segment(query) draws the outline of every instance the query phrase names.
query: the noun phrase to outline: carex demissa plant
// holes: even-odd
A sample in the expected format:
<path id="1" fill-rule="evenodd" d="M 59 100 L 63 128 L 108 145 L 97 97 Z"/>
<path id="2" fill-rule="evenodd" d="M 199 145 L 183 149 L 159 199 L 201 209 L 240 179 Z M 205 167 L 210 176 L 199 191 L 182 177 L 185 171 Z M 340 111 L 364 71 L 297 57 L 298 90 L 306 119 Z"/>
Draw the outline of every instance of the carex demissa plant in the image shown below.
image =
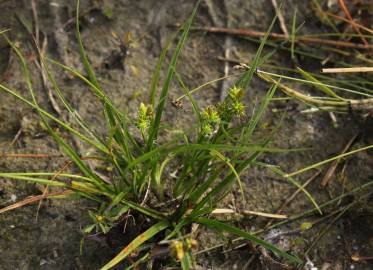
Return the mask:
<path id="1" fill-rule="evenodd" d="M 194 98 L 177 72 L 178 58 L 187 39 L 193 19 L 197 11 L 198 3 L 189 18 L 177 32 L 178 40 L 174 48 L 162 83 L 160 77 L 167 57 L 171 50 L 171 40 L 162 53 L 156 66 L 150 89 L 150 98 L 139 105 L 136 119 L 132 119 L 116 107 L 103 90 L 91 66 L 84 48 L 79 30 L 79 19 L 76 22 L 76 32 L 82 61 L 84 65 L 86 74 L 39 54 L 42 66 L 59 100 L 75 121 L 74 125 L 55 116 L 40 106 L 34 93 L 32 79 L 25 60 L 17 46 L 4 35 L 20 61 L 31 97 L 31 101 L 4 85 L 0 84 L 0 89 L 15 97 L 35 109 L 50 134 L 79 170 L 77 174 L 65 172 L 15 173 L 0 173 L 1 177 L 34 182 L 56 187 L 70 191 L 65 196 L 73 194 L 84 197 L 97 203 L 97 208 L 88 211 L 92 223 L 82 229 L 83 234 L 99 233 L 106 234 L 114 227 L 119 225 L 129 211 L 145 218 L 149 221 L 140 235 L 134 237 L 130 243 L 101 269 L 110 269 L 138 250 L 137 262 L 130 267 L 156 259 L 152 248 L 159 243 L 168 243 L 169 254 L 186 270 L 194 265 L 193 250 L 196 246 L 196 240 L 189 237 L 192 224 L 199 224 L 208 228 L 233 234 L 258 244 L 289 261 L 295 264 L 303 263 L 300 259 L 257 237 L 228 223 L 211 217 L 211 213 L 236 184 L 241 189 L 241 196 L 246 200 L 239 175 L 251 167 L 257 165 L 257 157 L 263 153 L 280 153 L 288 151 L 269 146 L 273 134 L 254 142 L 253 135 L 279 83 L 274 81 L 254 113 L 249 117 L 243 99 L 262 57 L 262 51 L 268 35 L 263 38 L 251 67 L 243 72 L 222 102 L 200 108 Z M 64 96 L 48 66 L 55 65 L 84 82 L 101 102 L 107 130 L 105 137 L 100 136 L 82 119 Z M 158 138 L 162 131 L 162 115 L 166 108 L 171 83 L 174 79 L 179 84 L 191 104 L 196 120 L 196 128 L 171 134 L 164 141 Z M 74 149 L 60 132 L 52 127 L 51 123 L 57 124 L 61 128 L 96 150 L 94 157 L 108 164 L 112 171 L 109 178 L 100 174 Z M 303 190 L 313 204 L 317 206 L 310 194 Z M 76 18 L 79 18 L 79 6 L 78 2 Z M 267 33 L 273 28 L 274 19 Z M 171 177 L 170 172 L 178 172 Z"/>

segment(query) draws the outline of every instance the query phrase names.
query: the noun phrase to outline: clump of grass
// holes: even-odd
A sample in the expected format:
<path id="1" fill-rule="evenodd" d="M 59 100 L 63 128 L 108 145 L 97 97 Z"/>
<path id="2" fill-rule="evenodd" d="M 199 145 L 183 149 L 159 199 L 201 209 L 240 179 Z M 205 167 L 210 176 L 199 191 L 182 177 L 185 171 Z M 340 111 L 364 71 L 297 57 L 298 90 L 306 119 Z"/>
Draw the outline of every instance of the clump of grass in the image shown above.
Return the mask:
<path id="1" fill-rule="evenodd" d="M 78 128 L 52 115 L 40 106 L 34 93 L 31 77 L 25 60 L 16 45 L 7 39 L 20 61 L 32 100 L 25 98 L 12 89 L 0 84 L 0 89 L 21 100 L 36 110 L 48 130 L 63 151 L 75 164 L 81 174 L 55 173 L 0 173 L 3 177 L 44 184 L 69 190 L 76 194 L 96 202 L 97 208 L 88 212 L 92 222 L 83 229 L 83 234 L 98 233 L 106 234 L 117 225 L 129 210 L 149 219 L 148 227 L 101 269 L 110 269 L 125 259 L 136 250 L 140 251 L 137 261 L 130 268 L 154 258 L 152 245 L 144 245 L 153 238 L 162 239 L 161 243 L 169 243 L 170 254 L 176 261 L 180 262 L 183 269 L 190 269 L 194 264 L 192 250 L 196 243 L 189 236 L 191 224 L 196 223 L 212 229 L 230 233 L 263 246 L 283 258 L 297 265 L 303 263 L 300 259 L 253 235 L 210 216 L 219 203 L 231 190 L 236 182 L 240 188 L 243 197 L 244 193 L 240 178 L 241 173 L 253 166 L 262 166 L 256 159 L 263 153 L 280 153 L 290 151 L 269 147 L 272 135 L 255 142 L 253 136 L 261 119 L 274 95 L 277 88 L 286 89 L 284 85 L 270 77 L 262 75 L 272 85 L 250 119 L 245 117 L 246 107 L 242 100 L 262 59 L 262 51 L 275 20 L 273 21 L 261 43 L 252 63 L 236 82 L 223 102 L 199 108 L 189 90 L 177 72 L 177 62 L 188 36 L 192 22 L 197 10 L 197 4 L 188 20 L 178 31 L 179 41 L 174 49 L 167 69 L 165 78 L 161 84 L 160 75 L 167 56 L 171 49 L 170 42 L 163 51 L 156 68 L 150 89 L 149 103 L 141 103 L 138 109 L 137 119 L 131 119 L 114 105 L 101 87 L 89 62 L 79 31 L 79 19 L 76 23 L 76 30 L 81 56 L 87 75 L 53 60 L 40 55 L 40 59 L 51 83 L 60 101 L 78 124 Z M 74 109 L 64 97 L 48 67 L 50 64 L 58 66 L 84 82 L 101 102 L 107 127 L 106 137 L 100 137 L 76 114 Z M 190 131 L 184 130 L 161 142 L 159 135 L 165 131 L 161 120 L 166 107 L 171 83 L 173 79 L 177 81 L 192 105 L 196 120 L 196 127 Z M 51 122 L 57 124 L 67 132 L 88 144 L 96 150 L 95 158 L 109 164 L 113 169 L 111 178 L 107 179 L 96 172 L 86 161 L 87 157 L 83 157 L 51 126 Z M 330 89 L 321 84 L 320 89 L 333 98 L 333 105 L 345 104 L 345 100 L 337 95 Z M 177 207 L 155 207 L 147 203 L 150 199 L 164 205 L 166 198 L 176 202 Z M 321 211 L 312 196 L 303 188 L 302 190 L 313 204 L 316 210 Z M 178 171 L 176 179 L 169 177 L 166 171 Z M 299 184 L 290 177 L 296 173 L 286 175 L 291 183 L 301 188 Z M 304 77 L 309 81 L 318 82 L 309 74 L 303 72 Z M 277 169 L 273 168 L 277 174 L 285 174 Z M 79 18 L 79 0 L 76 17 Z M 157 89 L 159 84 L 163 85 L 158 93 Z M 134 127 L 138 129 L 131 133 Z"/>

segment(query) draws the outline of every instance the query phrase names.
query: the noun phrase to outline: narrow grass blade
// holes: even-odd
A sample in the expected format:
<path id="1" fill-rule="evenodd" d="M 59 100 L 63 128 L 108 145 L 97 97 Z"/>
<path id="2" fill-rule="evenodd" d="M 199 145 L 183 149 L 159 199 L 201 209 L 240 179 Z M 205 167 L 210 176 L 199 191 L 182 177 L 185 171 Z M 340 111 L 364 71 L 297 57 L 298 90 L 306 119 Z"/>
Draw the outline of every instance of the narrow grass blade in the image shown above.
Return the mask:
<path id="1" fill-rule="evenodd" d="M 78 71 L 71 67 L 69 67 L 61 63 L 50 58 L 44 58 L 53 64 L 60 67 L 65 70 L 69 72 L 81 80 L 89 86 L 95 95 L 99 98 L 100 98 L 101 102 L 105 104 L 106 103 L 110 104 L 114 109 L 114 107 L 111 102 L 103 92 L 98 87 L 82 74 Z"/>
<path id="2" fill-rule="evenodd" d="M 219 152 L 214 149 L 210 151 L 212 155 L 217 157 L 228 166 L 233 174 L 237 180 L 237 182 L 241 191 L 242 196 L 244 201 L 245 201 L 245 197 L 243 187 L 241 182 L 240 177 L 238 173 L 235 169 L 233 165 L 231 163 L 228 158 L 227 158 Z"/>
<path id="3" fill-rule="evenodd" d="M 76 11 L 76 35 L 79 47 L 81 57 L 84 65 L 89 77 L 90 81 L 96 86 L 96 90 L 101 94 L 104 95 L 104 94 L 98 82 L 94 72 L 89 62 L 87 55 L 85 51 L 80 32 L 79 12 L 80 8 L 80 0 L 77 0 Z"/>
<path id="4" fill-rule="evenodd" d="M 117 205 L 124 199 L 128 192 L 129 191 L 124 191 L 126 192 L 121 192 L 116 195 L 112 200 L 111 202 L 105 210 L 105 213 L 108 213 L 111 209 Z M 128 208 L 127 205 L 126 208 Z"/>
<path id="5" fill-rule="evenodd" d="M 275 173 L 283 177 L 286 177 L 291 184 L 292 184 L 302 191 L 306 196 L 319 212 L 321 214 L 323 214 L 320 208 L 311 194 L 297 181 L 291 177 L 287 176 L 284 175 L 286 174 L 277 167 L 270 165 L 269 166 L 265 164 L 261 163 L 258 162 L 257 165 L 263 165 L 268 168 Z"/>
<path id="6" fill-rule="evenodd" d="M 163 213 L 153 209 L 142 206 L 141 205 L 128 200 L 123 199 L 121 202 L 127 205 L 133 209 L 145 215 L 153 218 L 157 220 L 161 220 L 165 219 L 166 215 L 166 214 Z"/>
<path id="7" fill-rule="evenodd" d="M 190 202 L 194 204 L 198 203 L 194 208 L 190 216 L 194 217 L 198 216 L 200 211 L 206 204 L 208 202 L 212 200 L 212 198 L 221 192 L 230 190 L 230 186 L 234 178 L 234 174 L 232 173 L 226 176 L 219 184 L 209 191 L 209 190 L 214 182 L 218 177 L 220 173 L 217 172 L 208 178 L 203 184 L 199 185 L 197 189 L 193 191 L 189 197 Z M 243 163 L 239 164 L 235 169 L 237 173 L 240 173 L 253 163 L 256 159 L 262 152 L 260 150 L 255 152 L 245 159 Z M 263 145 L 264 148 L 269 142 L 269 139 Z M 203 196 L 204 192 L 208 192 L 204 197 Z"/>
<path id="8" fill-rule="evenodd" d="M 317 14 L 319 14 L 319 16 L 315 16 L 315 17 L 320 19 L 321 21 L 322 19 L 322 23 L 326 22 L 334 31 L 334 32 L 339 33 L 339 31 L 335 24 L 327 15 L 323 9 L 320 3 L 319 4 L 319 0 L 312 0 L 312 4 L 313 4 L 316 10 Z"/>
<path id="9" fill-rule="evenodd" d="M 182 34 L 174 52 L 169 66 L 165 81 L 163 85 L 157 106 L 154 120 L 150 129 L 149 136 L 147 144 L 148 149 L 152 148 L 154 141 L 157 137 L 159 130 L 160 123 L 164 108 L 166 100 L 168 95 L 169 89 L 174 73 L 175 68 L 180 54 L 182 49 L 183 48 L 188 36 L 190 28 L 200 2 L 199 0 L 196 5 L 191 15 L 185 25 Z"/>
<path id="10" fill-rule="evenodd" d="M 115 112 L 110 105 L 105 103 L 104 105 L 105 109 L 104 110 L 106 119 L 109 124 L 109 132 L 120 147 L 123 153 L 122 157 L 126 162 L 126 163 L 132 160 L 132 154 L 129 149 L 128 143 L 126 139 L 126 135 L 121 128 L 121 123 L 118 123 L 117 118 L 116 120 Z"/>
<path id="11" fill-rule="evenodd" d="M 0 85 L 0 89 L 4 91 L 25 103 L 42 114 L 49 119 L 53 121 L 58 124 L 65 129 L 75 135 L 80 139 L 91 145 L 97 149 L 98 150 L 105 153 L 109 154 L 109 153 L 105 146 L 94 141 L 85 136 L 75 129 L 66 123 L 62 121 L 46 111 L 34 104 L 17 93 L 16 91 L 9 88 L 1 84 Z"/>
<path id="12" fill-rule="evenodd" d="M 297 10 L 298 10 L 296 6 L 295 9 L 293 17 L 292 25 L 292 29 L 290 37 L 291 45 L 291 58 L 294 59 L 295 59 L 295 55 L 294 50 L 295 46 L 296 30 L 296 26 Z"/>
<path id="13" fill-rule="evenodd" d="M 4 36 L 9 45 L 10 45 L 16 54 L 19 60 L 26 79 L 26 83 L 33 101 L 31 102 L 21 96 L 14 91 L 0 84 L 0 89 L 5 91 L 31 106 L 32 107 L 37 110 L 37 111 L 41 117 L 45 122 L 45 117 L 49 118 L 59 124 L 70 132 L 74 134 L 82 140 L 90 144 L 100 150 L 107 153 L 108 152 L 104 145 L 103 146 L 100 142 L 96 142 L 88 138 L 75 129 L 71 127 L 66 123 L 62 121 L 50 114 L 44 110 L 39 106 L 35 97 L 32 85 L 31 77 L 24 58 L 18 48 L 5 36 Z"/>
<path id="14" fill-rule="evenodd" d="M 87 198 L 93 201 L 97 201 L 99 204 L 101 201 L 101 199 L 90 194 L 83 192 L 85 191 L 80 188 L 83 187 L 83 188 L 88 186 L 83 182 L 81 182 L 71 181 L 74 186 L 63 182 L 58 181 L 45 178 L 35 177 L 30 173 L 0 173 L 0 177 L 18 180 L 41 184 L 58 187 L 67 188 L 71 190 L 75 193 L 82 196 Z M 94 190 L 95 193 L 103 195 L 109 196 L 111 195 L 109 195 L 97 190 Z M 76 187 L 81 187 L 77 189 L 76 188 Z M 35 172 L 35 176 L 37 175 Z M 44 174 L 40 174 L 41 176 Z"/>
<path id="15" fill-rule="evenodd" d="M 195 269 L 191 266 L 193 265 L 193 261 L 192 256 L 190 252 L 191 251 L 185 251 L 184 257 L 182 258 L 181 262 L 181 266 L 182 270 L 186 270 Z"/>
<path id="16" fill-rule="evenodd" d="M 127 159 L 131 159 L 130 152 L 128 146 L 128 141 L 135 142 L 133 137 L 128 131 L 127 122 L 122 116 L 121 118 L 117 109 L 112 104 L 107 97 L 99 84 L 93 69 L 92 68 L 85 50 L 84 47 L 80 32 L 79 17 L 79 12 L 80 0 L 77 1 L 76 16 L 76 34 L 79 46 L 80 53 L 83 63 L 88 74 L 89 80 L 94 87 L 92 89 L 98 96 L 102 98 L 104 108 L 105 116 L 109 129 L 115 131 L 114 137 L 118 143 L 123 149 L 124 154 L 125 154 Z M 121 130 L 117 128 L 120 127 L 123 126 L 124 132 L 120 132 Z M 135 147 L 137 144 L 135 143 Z"/>
<path id="17" fill-rule="evenodd" d="M 138 164 L 146 161 L 150 159 L 159 153 L 166 152 L 175 154 L 180 154 L 186 152 L 204 150 L 219 150 L 233 152 L 252 152 L 256 151 L 278 153 L 290 152 L 303 151 L 308 149 L 284 149 L 265 147 L 258 145 L 235 146 L 222 144 L 194 144 L 178 145 L 174 146 L 171 144 L 167 144 L 169 145 L 164 145 L 150 151 L 133 160 L 127 167 L 126 169 L 132 168 Z"/>
<path id="18" fill-rule="evenodd" d="M 92 183 L 81 182 L 75 181 L 71 181 L 71 189 L 80 191 L 85 192 L 89 194 L 103 195 L 109 197 L 113 196 L 112 195 L 104 190 L 101 189 L 97 187 L 96 186 L 94 182 Z"/>
<path id="19" fill-rule="evenodd" d="M 342 199 L 369 188 L 370 191 L 373 184 L 373 180 L 371 179 L 366 179 L 366 183 L 352 190 L 334 198 L 330 200 L 320 204 L 320 208 L 322 209 L 335 203 L 336 203 L 337 206 Z M 266 229 L 270 229 L 278 227 L 294 221 L 314 214 L 319 211 L 315 208 L 304 210 L 299 214 L 298 214 L 291 216 L 286 220 L 279 222 L 275 223 Z M 364 195 L 369 195 L 372 193 L 370 192 L 369 192 Z M 359 195 L 359 199 L 363 196 Z"/>
<path id="20" fill-rule="evenodd" d="M 243 131 L 243 139 L 244 140 L 240 139 L 245 142 L 249 141 L 259 122 L 267 108 L 272 98 L 273 97 L 278 86 L 278 82 L 274 84 L 273 84 L 261 103 L 260 107 L 256 110 L 250 122 L 249 123 L 248 127 L 245 127 Z"/>
<path id="21" fill-rule="evenodd" d="M 172 42 L 181 29 L 181 27 L 170 39 L 166 44 L 165 48 L 162 51 L 156 65 L 151 82 L 150 91 L 149 101 L 153 108 L 155 108 L 155 99 L 157 87 L 160 79 L 160 77 L 162 66 L 165 61 L 168 52 L 172 43 Z"/>
<path id="22" fill-rule="evenodd" d="M 81 159 L 77 153 L 63 140 L 61 136 L 54 131 L 49 124 L 45 116 L 41 111 L 42 110 L 38 104 L 33 88 L 30 73 L 26 64 L 26 62 L 23 56 L 16 46 L 11 42 L 7 39 L 8 43 L 10 44 L 17 55 L 22 67 L 23 72 L 25 76 L 27 87 L 31 96 L 33 101 L 31 104 L 33 104 L 44 124 L 49 132 L 64 151 L 75 163 L 83 173 L 94 181 L 95 186 L 101 190 L 105 190 L 108 191 L 107 186 L 103 185 L 104 181 L 97 176 Z"/>
<path id="23" fill-rule="evenodd" d="M 346 88 L 341 87 L 323 83 L 315 82 L 298 78 L 291 77 L 274 73 L 270 72 L 262 71 L 263 70 L 259 71 L 260 76 L 261 75 L 268 75 L 274 77 L 285 79 L 297 82 L 308 84 L 312 85 L 317 86 L 323 85 L 332 89 L 334 89 L 363 96 L 371 98 L 373 97 L 373 95 L 353 90 Z"/>
<path id="24" fill-rule="evenodd" d="M 332 90 L 327 86 L 321 82 L 309 73 L 298 67 L 297 69 L 303 77 L 307 80 L 317 83 L 315 86 L 316 87 L 329 96 L 336 98 L 340 100 L 345 101 L 345 99 L 339 96 Z"/>
<path id="25" fill-rule="evenodd" d="M 190 93 L 189 89 L 188 88 L 185 84 L 180 75 L 175 70 L 175 74 L 178 81 L 180 85 L 184 92 L 184 95 L 188 97 L 189 100 L 192 105 L 193 111 L 197 118 L 198 122 L 198 125 L 199 127 L 202 120 L 201 113 L 200 113 L 201 111 L 196 101 Z"/>
<path id="26" fill-rule="evenodd" d="M 134 269 L 136 270 L 140 264 L 145 263 L 148 259 L 150 254 L 148 253 L 145 254 L 145 255 L 135 262 L 133 263 L 129 266 L 124 269 L 126 270 L 130 270 Z"/>
<path id="27" fill-rule="evenodd" d="M 311 169 L 316 168 L 323 165 L 333 161 L 339 159 L 352 155 L 359 152 L 368 150 L 373 148 L 373 145 L 369 145 L 369 146 L 364 147 L 341 154 L 336 156 L 314 164 L 306 167 L 297 171 L 287 174 L 282 175 L 285 177 L 292 177 L 299 174 L 303 173 Z"/>
<path id="28" fill-rule="evenodd" d="M 158 194 L 161 198 L 164 198 L 164 183 L 161 182 L 162 175 L 165 168 L 167 164 L 173 160 L 175 158 L 172 156 L 168 156 L 170 157 L 165 158 L 160 165 L 156 164 L 157 165 L 153 166 L 153 172 L 152 172 L 154 184 Z"/>
<path id="29" fill-rule="evenodd" d="M 162 231 L 169 227 L 169 223 L 166 221 L 159 221 L 161 222 L 157 223 L 151 227 L 143 233 L 138 236 L 128 245 L 110 261 L 104 266 L 100 269 L 103 270 L 107 270 L 112 268 L 123 260 L 136 249 L 142 245 L 143 243 Z"/>
<path id="30" fill-rule="evenodd" d="M 93 180 L 90 178 L 79 175 L 63 173 L 58 173 L 38 172 L 30 172 L 23 173 L 25 172 L 22 172 L 18 173 L 4 173 L 11 176 L 13 175 L 16 176 L 25 176 L 29 177 L 42 176 L 49 176 L 53 178 L 53 179 L 60 178 L 65 178 L 72 179 L 70 178 L 86 181 L 90 182 Z"/>
<path id="31" fill-rule="evenodd" d="M 250 83 L 253 76 L 256 71 L 258 65 L 259 65 L 261 57 L 262 52 L 264 48 L 265 44 L 274 25 L 277 18 L 277 13 L 276 15 L 272 21 L 264 37 L 263 38 L 257 51 L 253 61 L 252 61 L 250 69 L 247 70 L 243 76 L 238 82 L 237 85 L 245 90 L 246 89 Z"/>
<path id="32" fill-rule="evenodd" d="M 167 239 L 173 237 L 180 229 L 182 227 L 190 223 L 194 219 L 201 216 L 211 213 L 214 209 L 212 205 L 205 207 L 208 202 L 215 204 L 221 200 L 213 198 L 224 190 L 226 194 L 230 190 L 230 186 L 234 178 L 234 174 L 232 173 L 228 175 L 214 187 L 213 186 L 214 182 L 220 175 L 223 172 L 219 170 L 214 173 L 203 183 L 198 186 L 189 196 L 183 203 L 176 214 L 176 217 L 184 215 L 188 209 L 189 205 L 194 205 L 192 212 L 185 218 L 175 227 L 174 231 L 167 235 Z M 261 153 L 262 152 L 258 151 L 253 153 L 250 157 L 246 158 L 242 163 L 237 166 L 236 171 L 239 173 L 243 171 L 252 164 Z M 270 141 L 268 138 L 261 146 L 266 147 Z M 212 191 L 210 189 L 213 187 Z M 203 194 L 208 193 L 205 195 Z"/>
<path id="33" fill-rule="evenodd" d="M 31 182 L 35 183 L 44 184 L 51 186 L 62 187 L 66 188 L 70 187 L 66 183 L 49 179 L 36 177 L 29 176 L 21 174 L 13 173 L 0 173 L 0 177 L 13 179 Z"/>
<path id="34" fill-rule="evenodd" d="M 81 118 L 79 114 L 77 112 L 70 104 L 66 99 L 62 93 L 54 77 L 50 71 L 46 60 L 37 43 L 36 42 L 36 47 L 38 52 L 41 65 L 41 67 L 45 72 L 47 76 L 53 87 L 53 88 L 59 99 L 75 121 L 79 124 L 81 128 L 89 134 L 89 135 L 100 143 L 103 144 L 101 140 L 88 126 Z"/>
<path id="35" fill-rule="evenodd" d="M 47 58 L 48 61 L 55 65 L 60 67 L 65 70 L 77 77 L 89 86 L 93 93 L 99 98 L 102 103 L 104 107 L 105 112 L 105 116 L 111 115 L 114 120 L 118 122 L 116 126 L 112 123 L 109 123 L 109 129 L 115 131 L 120 128 L 125 135 L 126 139 L 130 140 L 132 144 L 138 149 L 140 149 L 137 143 L 129 132 L 128 129 L 128 123 L 129 121 L 127 117 L 113 105 L 110 99 L 98 88 L 88 79 L 78 71 L 54 60 L 49 58 Z M 106 118 L 107 122 L 110 120 Z"/>
<path id="36" fill-rule="evenodd" d="M 228 232 L 241 237 L 248 240 L 252 242 L 260 245 L 267 249 L 272 251 L 277 255 L 294 263 L 298 265 L 302 264 L 304 262 L 297 257 L 289 254 L 275 246 L 244 231 L 232 226 L 222 222 L 206 218 L 201 217 L 194 220 L 195 222 L 205 226 L 209 228 L 216 229 L 222 232 Z"/>
<path id="37" fill-rule="evenodd" d="M 2 29 L 4 30 L 0 30 L 0 35 L 1 35 L 5 33 L 11 29 Z"/>
<path id="38" fill-rule="evenodd" d="M 216 179 L 218 179 L 219 175 L 223 172 L 223 170 L 219 170 L 212 174 L 205 182 L 201 184 L 190 194 L 188 199 L 193 203 L 198 203 L 203 194 L 210 188 Z M 206 198 L 208 196 L 207 194 Z"/>

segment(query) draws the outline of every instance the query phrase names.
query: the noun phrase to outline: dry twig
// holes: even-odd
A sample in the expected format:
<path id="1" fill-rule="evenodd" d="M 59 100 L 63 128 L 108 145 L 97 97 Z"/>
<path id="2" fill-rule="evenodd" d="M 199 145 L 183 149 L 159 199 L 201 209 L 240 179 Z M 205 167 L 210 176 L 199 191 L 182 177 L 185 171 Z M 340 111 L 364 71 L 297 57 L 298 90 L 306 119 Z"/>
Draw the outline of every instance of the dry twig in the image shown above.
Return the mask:
<path id="1" fill-rule="evenodd" d="M 365 38 L 363 36 L 359 28 L 353 23 L 350 22 L 354 22 L 354 21 L 344 2 L 344 0 L 338 0 L 341 7 L 349 21 L 352 26 L 358 34 L 365 45 L 366 46 L 370 45 L 369 44 Z"/>
<path id="2" fill-rule="evenodd" d="M 256 211 L 244 210 L 238 212 L 234 210 L 230 209 L 222 208 L 217 208 L 212 211 L 211 214 L 216 215 L 227 214 L 252 215 L 264 217 L 268 218 L 279 219 L 286 219 L 287 217 L 287 215 L 279 214 L 276 213 L 276 214 L 260 212 Z"/>
<path id="3" fill-rule="evenodd" d="M 356 21 L 351 21 L 347 19 L 342 17 L 329 12 L 323 12 L 327 15 L 334 18 L 342 21 L 349 22 L 350 24 L 355 26 L 356 27 L 366 31 L 372 34 L 373 34 L 373 30 L 360 24 L 355 22 Z"/>
<path id="4" fill-rule="evenodd" d="M 278 19 L 280 24 L 280 28 L 287 38 L 289 38 L 289 33 L 286 26 L 285 20 L 282 14 L 281 9 L 278 5 L 277 0 L 271 0 L 271 2 L 277 14 Z"/>
<path id="5" fill-rule="evenodd" d="M 54 197 L 65 196 L 69 195 L 73 193 L 73 191 L 69 190 L 64 190 L 66 191 L 51 193 L 43 194 L 41 195 L 31 196 L 21 201 L 8 206 L 0 209 L 0 214 L 4 213 L 5 212 L 19 208 L 24 206 L 30 204 L 40 201 L 44 199 Z"/>
<path id="6" fill-rule="evenodd" d="M 322 69 L 322 73 L 354 73 L 369 72 L 373 72 L 373 67 L 354 67 L 350 68 L 326 68 Z"/>
<path id="7" fill-rule="evenodd" d="M 62 155 L 43 154 L 32 154 L 26 153 L 28 154 L 18 153 L 0 153 L 0 157 L 9 158 L 47 158 L 58 157 L 62 157 Z"/>
<path id="8" fill-rule="evenodd" d="M 321 189 L 322 188 L 325 188 L 330 182 L 340 161 L 340 159 L 336 159 L 338 160 L 334 160 L 329 167 L 320 184 Z M 348 150 L 352 145 L 354 141 L 355 141 L 359 134 L 359 132 L 358 132 L 351 138 L 344 148 L 340 154 L 341 155 L 347 152 Z"/>
<path id="9" fill-rule="evenodd" d="M 373 49 L 373 45 L 368 44 L 368 45 L 346 41 L 343 41 L 327 39 L 316 38 L 307 36 L 297 36 L 294 41 L 295 42 L 301 43 L 318 44 L 330 46 L 334 46 L 350 48 L 361 49 Z M 256 31 L 244 29 L 237 29 L 217 27 L 195 27 L 191 30 L 204 31 L 211 33 L 226 34 L 241 36 L 257 37 L 260 38 L 264 37 L 267 34 L 264 32 Z M 283 40 L 287 40 L 286 35 L 277 33 L 270 33 L 268 37 L 272 39 Z"/>

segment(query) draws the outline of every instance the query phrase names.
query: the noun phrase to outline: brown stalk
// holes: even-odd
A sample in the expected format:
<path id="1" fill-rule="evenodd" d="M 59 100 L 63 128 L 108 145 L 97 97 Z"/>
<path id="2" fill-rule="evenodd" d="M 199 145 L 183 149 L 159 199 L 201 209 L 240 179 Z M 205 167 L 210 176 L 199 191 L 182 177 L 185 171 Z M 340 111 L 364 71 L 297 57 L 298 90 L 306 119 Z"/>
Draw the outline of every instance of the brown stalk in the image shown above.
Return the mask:
<path id="1" fill-rule="evenodd" d="M 359 35 L 361 39 L 365 45 L 365 46 L 369 46 L 369 44 L 365 38 L 363 36 L 360 30 L 355 24 L 354 24 L 350 22 L 354 22 L 354 21 L 344 2 L 344 0 L 338 0 L 341 7 L 343 11 L 346 15 L 347 19 L 348 17 L 349 22 L 355 30 Z"/>
<path id="2" fill-rule="evenodd" d="M 277 2 L 277 0 L 271 0 L 273 6 L 277 14 L 278 19 L 279 21 L 280 27 L 283 33 L 289 38 L 289 33 L 286 26 L 285 19 Z"/>
<path id="3" fill-rule="evenodd" d="M 238 212 L 232 209 L 222 208 L 216 208 L 210 213 L 214 215 L 234 214 L 250 215 L 259 216 L 267 218 L 278 219 L 285 219 L 289 216 L 281 214 L 277 213 L 276 214 L 261 212 L 256 211 L 244 210 Z"/>
<path id="4" fill-rule="evenodd" d="M 359 43 L 355 43 L 346 41 L 342 41 L 327 39 L 316 38 L 304 36 L 298 36 L 295 38 L 295 42 L 302 43 L 320 44 L 330 46 L 335 46 L 351 48 L 360 49 L 373 49 L 373 45 L 367 45 Z M 196 30 L 210 32 L 208 33 L 227 34 L 241 36 L 258 37 L 260 38 L 265 36 L 266 34 L 265 32 L 255 31 L 244 29 L 237 29 L 217 27 L 195 27 L 191 30 Z M 270 33 L 269 38 L 277 40 L 287 40 L 286 35 L 277 33 Z"/>
<path id="5" fill-rule="evenodd" d="M 11 158 L 47 158 L 58 157 L 62 157 L 62 155 L 42 154 L 32 154 L 24 153 L 26 154 L 6 153 L 0 153 L 0 157 Z"/>
<path id="6" fill-rule="evenodd" d="M 50 193 L 39 195 L 27 197 L 27 198 L 21 201 L 8 206 L 0 209 L 0 214 L 1 214 L 8 211 L 16 209 L 21 207 L 47 198 L 59 196 L 65 196 L 70 194 L 74 191 L 66 190 L 61 192 Z"/>
<path id="7" fill-rule="evenodd" d="M 61 169 L 56 172 L 53 176 L 51 180 L 54 180 L 61 174 L 66 170 L 67 170 L 71 163 L 71 160 L 70 163 L 68 162 L 64 165 L 63 165 Z M 37 209 L 36 214 L 35 220 L 37 221 L 40 208 L 41 208 L 42 200 L 44 199 L 40 199 Z M 43 196 L 47 196 L 49 192 L 48 186 L 47 184 L 44 188 L 42 195 Z"/>
<path id="8" fill-rule="evenodd" d="M 351 260 L 357 262 L 365 261 L 369 260 L 373 260 L 373 256 L 361 256 L 358 254 L 355 254 L 351 255 Z"/>
<path id="9" fill-rule="evenodd" d="M 355 22 L 356 21 L 351 21 L 345 18 L 334 14 L 329 12 L 325 12 L 325 14 L 336 19 L 346 22 L 349 22 L 350 24 L 355 26 L 356 27 L 366 31 L 372 34 L 373 34 L 373 30 L 360 24 Z"/>
<path id="10" fill-rule="evenodd" d="M 337 168 L 338 164 L 340 161 L 340 159 L 337 159 L 332 162 L 322 180 L 320 184 L 321 189 L 322 188 L 325 188 L 330 182 L 332 180 L 332 176 L 334 175 Z M 340 155 L 342 155 L 347 152 L 352 145 L 354 141 L 355 141 L 359 134 L 359 132 L 352 137 L 343 149 Z"/>

